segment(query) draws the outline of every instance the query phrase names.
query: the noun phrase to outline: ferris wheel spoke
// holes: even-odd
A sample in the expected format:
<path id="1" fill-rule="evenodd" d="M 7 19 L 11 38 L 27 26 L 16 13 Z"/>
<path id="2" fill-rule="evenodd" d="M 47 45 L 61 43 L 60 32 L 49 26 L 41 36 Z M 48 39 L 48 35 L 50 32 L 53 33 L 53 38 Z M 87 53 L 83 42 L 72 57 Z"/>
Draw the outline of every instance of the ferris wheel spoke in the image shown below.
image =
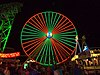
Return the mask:
<path id="1" fill-rule="evenodd" d="M 55 24 L 55 23 L 57 16 L 57 12 L 54 17 L 54 19 L 52 23 L 53 27 Z"/>
<path id="2" fill-rule="evenodd" d="M 55 39 L 53 39 L 61 45 L 64 46 L 64 47 L 72 52 L 72 50 L 68 47 L 62 43 Z"/>
<path id="3" fill-rule="evenodd" d="M 42 47 L 44 46 L 44 42 L 34 51 L 33 55 L 34 54 L 32 57 L 32 58 L 36 58 L 37 55 L 42 52 Z M 37 58 L 37 60 L 38 60 L 38 59 Z"/>
<path id="4" fill-rule="evenodd" d="M 57 29 L 59 30 L 56 29 L 53 33 L 56 34 L 65 32 L 75 29 L 74 27 L 68 29 L 68 26 L 69 27 L 73 25 L 69 25 L 61 29 Z M 66 27 L 67 29 L 65 29 Z"/>
<path id="5" fill-rule="evenodd" d="M 63 59 L 63 58 L 59 51 L 59 50 L 56 44 L 55 43 L 54 41 L 54 45 L 56 49 L 56 50 L 59 55 L 61 59 L 62 61 Z"/>
<path id="6" fill-rule="evenodd" d="M 21 33 L 24 34 L 20 37 L 24 39 L 21 40 L 30 40 L 35 39 L 39 37 L 39 35 L 32 35 L 26 34 L 28 35 Z"/>
<path id="7" fill-rule="evenodd" d="M 50 47 L 52 58 L 51 56 L 52 60 L 52 64 L 53 62 L 55 65 L 55 61 L 54 52 L 52 47 L 52 43 L 51 41 Z"/>
<path id="8" fill-rule="evenodd" d="M 44 13 L 44 17 L 46 21 L 46 25 L 48 29 L 48 22 L 46 13 Z"/>
<path id="9" fill-rule="evenodd" d="M 53 23 L 53 28 L 51 29 L 55 29 L 54 28 L 57 24 L 61 16 L 59 14 L 57 18 Z M 55 23 L 55 21 L 56 21 L 56 22 Z"/>
<path id="10" fill-rule="evenodd" d="M 64 35 L 71 34 L 76 34 L 76 32 L 75 31 L 72 31 L 68 32 L 64 32 L 59 34 L 66 34 Z"/>
<path id="11" fill-rule="evenodd" d="M 66 37 L 66 40 L 73 40 L 74 41 L 75 40 L 74 36 L 73 38 Z M 63 39 L 63 37 L 60 38 Z"/>
<path id="12" fill-rule="evenodd" d="M 66 42 L 68 42 L 75 45 L 76 43 L 75 39 L 69 38 L 71 39 L 64 38 L 62 39 L 58 39 Z"/>
<path id="13" fill-rule="evenodd" d="M 65 44 L 69 43 L 72 44 L 76 44 L 75 38 L 72 37 L 75 37 L 77 35 L 67 35 L 63 36 L 65 35 L 62 36 L 61 34 L 57 35 L 61 37 L 58 38 L 56 34 L 54 37 L 52 37 L 60 41 L 61 42 L 65 43 Z M 71 36 L 72 38 L 68 38 Z M 55 36 L 56 36 L 56 37 L 55 38 Z"/>
<path id="14" fill-rule="evenodd" d="M 49 66 L 51 62 L 51 56 L 50 52 L 51 54 L 50 50 L 50 46 L 48 45 L 49 54 L 48 52 L 49 58 Z"/>
<path id="15" fill-rule="evenodd" d="M 53 31 L 58 27 L 59 27 L 59 23 L 60 24 L 64 17 L 63 16 L 54 28 Z"/>
<path id="16" fill-rule="evenodd" d="M 50 13 L 45 13 L 44 11 L 43 15 L 44 13 L 44 17 L 46 21 L 46 25 L 48 29 L 49 32 L 51 32 L 51 28 L 50 21 L 50 15 L 49 17 Z"/>
<path id="17" fill-rule="evenodd" d="M 30 43 L 40 40 L 37 38 L 33 40 L 29 40 L 26 42 L 21 43 L 24 44 L 22 45 Z"/>
<path id="18" fill-rule="evenodd" d="M 37 43 L 41 41 L 34 41 L 34 42 L 29 44 L 23 47 L 26 48 L 32 46 Z"/>
<path id="19" fill-rule="evenodd" d="M 69 37 L 67 36 L 75 37 L 76 35 L 75 34 L 73 35 L 69 34 L 71 35 L 63 35 L 65 34 L 61 35 L 61 37 Z"/>
<path id="20" fill-rule="evenodd" d="M 48 23 L 49 27 L 51 27 L 50 18 L 50 12 L 48 12 Z"/>
<path id="21" fill-rule="evenodd" d="M 75 27 L 72 27 L 72 24 L 69 25 L 64 27 L 58 30 L 61 30 L 59 31 L 66 30 L 70 27 L 73 28 Z"/>
<path id="22" fill-rule="evenodd" d="M 37 35 L 33 35 L 31 34 L 29 35 L 30 34 L 25 35 L 25 34 L 21 36 L 24 38 L 30 38 L 28 37 L 32 38 L 36 38 L 40 36 Z"/>
<path id="23" fill-rule="evenodd" d="M 42 20 L 39 15 L 43 15 L 41 14 L 37 14 L 37 16 L 39 19 L 41 23 L 41 24 L 43 27 L 43 29 L 45 25 L 44 24 Z"/>
<path id="24" fill-rule="evenodd" d="M 42 24 L 40 24 L 44 27 L 42 28 L 43 30 L 42 31 L 46 33 L 48 32 L 47 25 L 46 27 L 45 22 L 42 21 L 43 17 L 43 15 L 41 13 L 39 17 L 39 15 L 37 15 L 39 19 Z M 42 19 L 40 17 L 41 15 Z"/>
<path id="25" fill-rule="evenodd" d="M 44 19 L 43 14 L 41 12 L 41 16 L 43 20 L 43 24 L 45 29 L 46 34 L 48 31 L 45 20 Z"/>
<path id="26" fill-rule="evenodd" d="M 63 38 L 62 39 L 64 38 L 69 39 L 74 39 L 75 41 L 75 36 L 77 35 L 73 34 L 65 34 L 67 35 L 60 33 L 62 34 L 54 34 L 53 38 L 59 39 Z"/>
<path id="27" fill-rule="evenodd" d="M 57 44 L 58 48 L 64 59 L 66 59 L 66 57 L 68 57 L 69 54 L 70 56 L 69 52 L 66 51 L 66 50 L 59 46 L 58 42 Z"/>
<path id="28" fill-rule="evenodd" d="M 32 46 L 28 49 L 25 51 L 28 52 L 36 46 L 40 44 L 41 42 L 39 40 L 39 42 Z M 24 47 L 24 49 L 25 49 L 25 48 Z M 30 55 L 30 54 L 29 53 L 29 55 Z"/>
<path id="29" fill-rule="evenodd" d="M 46 37 L 42 37 L 42 38 L 40 38 L 41 41 L 40 41 L 34 45 L 27 50 L 26 50 L 26 52 L 30 51 L 33 48 L 35 47 L 35 49 L 32 52 L 31 51 L 29 55 L 34 52 L 35 49 L 37 49 L 37 47 L 41 46 L 39 44 L 41 44 L 42 41 L 44 41 L 46 39 Z M 36 47 L 35 47 L 36 46 Z"/>
<path id="30" fill-rule="evenodd" d="M 69 52 L 58 43 L 58 44 L 62 51 L 60 51 L 66 54 L 71 55 L 70 52 Z"/>
<path id="31" fill-rule="evenodd" d="M 71 45 L 76 43 L 73 42 L 70 42 L 71 44 L 68 43 L 70 41 L 60 40 L 59 41 L 67 45 L 68 46 L 72 47 L 73 49 L 74 47 L 74 45 Z"/>
<path id="32" fill-rule="evenodd" d="M 33 24 L 33 23 L 29 21 L 28 23 L 32 25 L 36 28 L 43 32 L 41 27 L 33 20 L 31 20 L 35 22 L 35 24 Z"/>
<path id="33" fill-rule="evenodd" d="M 57 18 L 57 13 L 55 14 L 54 19 L 53 18 L 52 25 L 53 25 L 53 29 L 56 24 L 58 21 L 60 17 Z M 54 14 L 54 13 L 53 13 Z M 57 18 L 57 19 L 56 18 Z"/>
<path id="34" fill-rule="evenodd" d="M 50 25 L 51 23 L 51 27 L 53 27 L 53 21 L 54 13 L 51 14 L 51 18 L 50 21 L 51 19 Z"/>
<path id="35" fill-rule="evenodd" d="M 41 25 L 36 22 L 38 21 L 34 16 L 33 18 L 29 20 L 29 24 L 30 22 L 33 26 L 38 27 L 39 30 L 39 27 L 42 31 L 42 29 Z"/>
<path id="36" fill-rule="evenodd" d="M 62 22 L 56 29 L 60 29 L 63 25 L 64 27 L 64 23 L 66 22 L 66 20 L 65 18 Z M 68 23 L 68 22 L 67 21 L 67 23 Z"/>
<path id="37" fill-rule="evenodd" d="M 35 59 L 36 60 L 36 62 L 39 62 L 39 60 L 37 59 L 38 54 L 41 52 L 41 49 L 44 43 L 42 43 L 36 50 L 34 50 L 34 52 L 31 54 L 31 58 Z M 36 60 L 37 59 L 37 60 Z"/>
<path id="38" fill-rule="evenodd" d="M 27 31 L 25 30 L 32 32 L 33 32 L 33 30 L 28 28 L 23 28 L 23 31 Z"/>
<path id="39" fill-rule="evenodd" d="M 26 35 L 21 35 L 24 37 L 34 37 L 34 35 L 28 34 Z M 37 37 L 38 37 L 38 36 L 37 35 Z"/>
<path id="40" fill-rule="evenodd" d="M 42 24 L 35 18 L 37 17 L 34 17 L 38 23 L 38 24 L 40 27 L 42 32 L 48 33 L 47 32 L 46 30 L 45 32 L 45 28 L 47 28 L 42 26 L 44 25 L 40 25 Z"/>
<path id="41" fill-rule="evenodd" d="M 44 44 L 44 46 L 42 48 L 41 52 L 43 52 L 41 57 L 40 62 L 41 64 L 43 62 L 45 65 L 43 58 L 44 56 L 45 58 L 45 54 L 44 54 L 46 51 L 46 44 Z"/>
<path id="42" fill-rule="evenodd" d="M 38 56 L 36 53 L 35 55 L 37 55 L 36 59 L 37 62 L 38 60 L 38 58 L 41 57 L 40 62 L 42 61 L 43 55 L 44 54 L 45 50 L 44 51 L 45 47 L 45 42 L 43 42 L 41 46 L 42 46 L 44 47 L 41 47 L 40 52 L 39 51 Z M 43 54 L 42 53 L 43 51 Z"/>
<path id="43" fill-rule="evenodd" d="M 72 26 L 73 25 L 69 25 L 68 26 L 69 22 L 66 22 L 66 24 L 64 24 L 60 27 L 55 29 L 57 30 L 54 31 L 60 31 L 68 29 L 67 28 Z"/>
<path id="44" fill-rule="evenodd" d="M 46 35 L 46 34 L 38 30 L 37 32 L 33 32 L 35 31 L 28 28 L 23 28 L 22 32 L 23 31 L 24 32 L 20 34 L 24 34 L 21 36 L 25 39 L 24 40 L 34 39 L 39 37 L 40 38 Z"/>
<path id="45" fill-rule="evenodd" d="M 60 33 L 69 31 L 74 29 L 75 28 L 70 28 L 62 31 L 61 29 L 59 32 Z"/>
<path id="46" fill-rule="evenodd" d="M 37 19 L 35 16 L 34 18 L 37 22 L 39 26 L 43 29 L 43 25 L 41 25 L 41 24 Z"/>
<path id="47" fill-rule="evenodd" d="M 23 38 L 22 41 L 32 40 L 38 38 L 36 37 L 33 37 L 29 38 Z"/>
<path id="48" fill-rule="evenodd" d="M 50 50 L 47 42 L 47 47 L 45 60 L 45 64 L 51 65 L 50 64 L 50 52 L 49 54 Z"/>
<path id="49" fill-rule="evenodd" d="M 70 26 L 69 24 L 69 26 L 67 25 L 71 22 L 67 21 L 69 22 L 64 23 L 66 24 L 61 24 L 61 26 L 56 28 L 57 29 L 61 30 L 60 29 L 71 27 Z M 66 21 L 66 20 L 65 19 L 65 21 Z"/>
<path id="50" fill-rule="evenodd" d="M 23 31 L 23 33 L 27 34 L 31 34 L 35 35 L 39 33 L 33 32 L 28 32 L 30 31 L 26 32 L 28 31 Z"/>
<path id="51" fill-rule="evenodd" d="M 47 39 L 46 41 L 47 43 L 48 53 L 47 51 L 48 55 L 48 58 L 47 56 L 48 62 L 46 62 L 50 65 L 51 64 L 54 62 L 55 65 L 54 57 L 54 53 L 53 52 L 51 40 Z"/>
<path id="52" fill-rule="evenodd" d="M 28 54 L 30 55 L 42 44 L 42 40 L 33 50 L 31 53 Z"/>
<path id="53" fill-rule="evenodd" d="M 52 45 L 54 52 L 54 53 L 56 57 L 57 62 L 59 62 L 58 56 L 56 52 L 56 49 L 55 48 L 53 39 L 51 39 Z"/>
<path id="54" fill-rule="evenodd" d="M 34 38 L 38 37 L 36 38 L 40 38 L 46 35 L 47 34 L 45 34 L 41 32 L 39 34 L 38 32 L 36 36 L 36 34 L 24 33 L 23 33 L 22 37 L 26 37 L 26 38 L 30 37 Z"/>
<path id="55" fill-rule="evenodd" d="M 41 31 L 39 30 L 36 28 L 35 28 L 31 25 L 27 23 L 26 26 L 27 27 L 32 30 L 35 30 L 32 32 L 36 32 Z"/>
<path id="56" fill-rule="evenodd" d="M 65 54 L 66 52 L 69 56 L 71 54 L 67 51 L 65 50 L 67 49 L 63 48 L 64 47 L 60 44 L 62 43 L 56 42 L 59 48 L 60 46 L 61 50 L 63 50 Z M 54 39 L 53 38 L 53 40 L 54 40 Z"/>
<path id="57" fill-rule="evenodd" d="M 48 53 L 48 47 L 46 45 L 46 50 L 47 48 L 46 53 L 44 63 L 44 64 L 48 64 L 45 62 L 49 59 L 47 59 Z"/>
<path id="58" fill-rule="evenodd" d="M 50 48 L 52 56 L 51 55 L 52 59 L 52 63 L 56 64 L 55 63 L 55 59 L 54 54 L 52 47 L 52 42 L 50 45 Z"/>

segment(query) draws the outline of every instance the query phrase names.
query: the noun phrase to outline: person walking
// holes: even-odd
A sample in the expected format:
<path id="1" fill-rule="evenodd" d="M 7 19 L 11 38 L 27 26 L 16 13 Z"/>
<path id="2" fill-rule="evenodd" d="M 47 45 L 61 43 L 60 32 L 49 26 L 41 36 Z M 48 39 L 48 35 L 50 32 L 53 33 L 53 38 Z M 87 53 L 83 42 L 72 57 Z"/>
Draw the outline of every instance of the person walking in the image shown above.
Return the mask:
<path id="1" fill-rule="evenodd" d="M 8 67 L 6 67 L 4 71 L 4 75 L 10 75 L 10 71 Z"/>

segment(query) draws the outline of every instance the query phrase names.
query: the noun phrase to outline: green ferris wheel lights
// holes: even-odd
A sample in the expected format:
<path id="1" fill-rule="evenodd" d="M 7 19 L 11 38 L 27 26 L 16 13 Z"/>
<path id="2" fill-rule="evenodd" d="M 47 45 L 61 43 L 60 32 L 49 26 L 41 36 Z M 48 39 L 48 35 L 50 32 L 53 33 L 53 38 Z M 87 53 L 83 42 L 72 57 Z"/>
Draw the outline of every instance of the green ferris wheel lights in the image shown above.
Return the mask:
<path id="1" fill-rule="evenodd" d="M 4 4 L 0 5 L 0 22 L 1 20 L 0 27 L 0 34 L 1 44 L 0 51 L 3 52 L 6 46 L 7 41 L 11 30 L 12 26 L 16 13 L 18 13 L 18 11 L 19 11 L 21 6 L 23 5 L 19 3 L 14 2 L 16 3 L 12 3 Z"/>
<path id="2" fill-rule="evenodd" d="M 65 16 L 59 13 L 50 11 L 45 11 L 47 12 L 42 12 L 35 15 L 30 18 L 25 24 L 22 29 L 21 36 L 21 44 L 23 49 L 27 56 L 31 57 L 34 60 L 38 63 L 45 66 L 52 66 L 54 64 L 60 64 L 68 60 L 70 56 L 74 53 L 76 45 L 76 40 L 75 36 L 77 36 L 77 32 L 75 27 L 71 21 Z"/>

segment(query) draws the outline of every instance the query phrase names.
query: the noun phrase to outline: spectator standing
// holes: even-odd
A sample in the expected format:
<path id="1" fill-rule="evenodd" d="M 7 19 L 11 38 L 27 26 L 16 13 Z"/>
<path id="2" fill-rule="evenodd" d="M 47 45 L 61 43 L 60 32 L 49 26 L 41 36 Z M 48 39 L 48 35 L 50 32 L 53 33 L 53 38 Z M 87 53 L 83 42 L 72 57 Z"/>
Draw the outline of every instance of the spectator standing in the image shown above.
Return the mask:
<path id="1" fill-rule="evenodd" d="M 8 67 L 6 67 L 4 71 L 4 75 L 10 75 L 10 71 Z"/>

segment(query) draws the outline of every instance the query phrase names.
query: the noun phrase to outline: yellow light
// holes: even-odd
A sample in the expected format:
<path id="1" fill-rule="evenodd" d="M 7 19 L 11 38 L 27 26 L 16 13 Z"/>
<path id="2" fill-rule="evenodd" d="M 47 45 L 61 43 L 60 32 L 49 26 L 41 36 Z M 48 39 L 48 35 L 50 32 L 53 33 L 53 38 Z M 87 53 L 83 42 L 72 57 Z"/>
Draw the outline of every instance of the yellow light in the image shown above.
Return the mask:
<path id="1" fill-rule="evenodd" d="M 0 57 L 3 58 L 10 58 L 20 56 L 20 52 L 16 52 L 14 53 L 0 53 Z"/>
<path id="2" fill-rule="evenodd" d="M 77 39 L 75 40 L 78 40 L 78 36 L 74 37 Z"/>
<path id="3" fill-rule="evenodd" d="M 47 36 L 49 36 L 49 33 L 47 33 Z"/>
<path id="4" fill-rule="evenodd" d="M 50 33 L 50 36 L 52 36 L 52 33 Z"/>
<path id="5" fill-rule="evenodd" d="M 76 55 L 70 60 L 73 61 L 76 59 L 78 59 L 78 55 Z"/>

